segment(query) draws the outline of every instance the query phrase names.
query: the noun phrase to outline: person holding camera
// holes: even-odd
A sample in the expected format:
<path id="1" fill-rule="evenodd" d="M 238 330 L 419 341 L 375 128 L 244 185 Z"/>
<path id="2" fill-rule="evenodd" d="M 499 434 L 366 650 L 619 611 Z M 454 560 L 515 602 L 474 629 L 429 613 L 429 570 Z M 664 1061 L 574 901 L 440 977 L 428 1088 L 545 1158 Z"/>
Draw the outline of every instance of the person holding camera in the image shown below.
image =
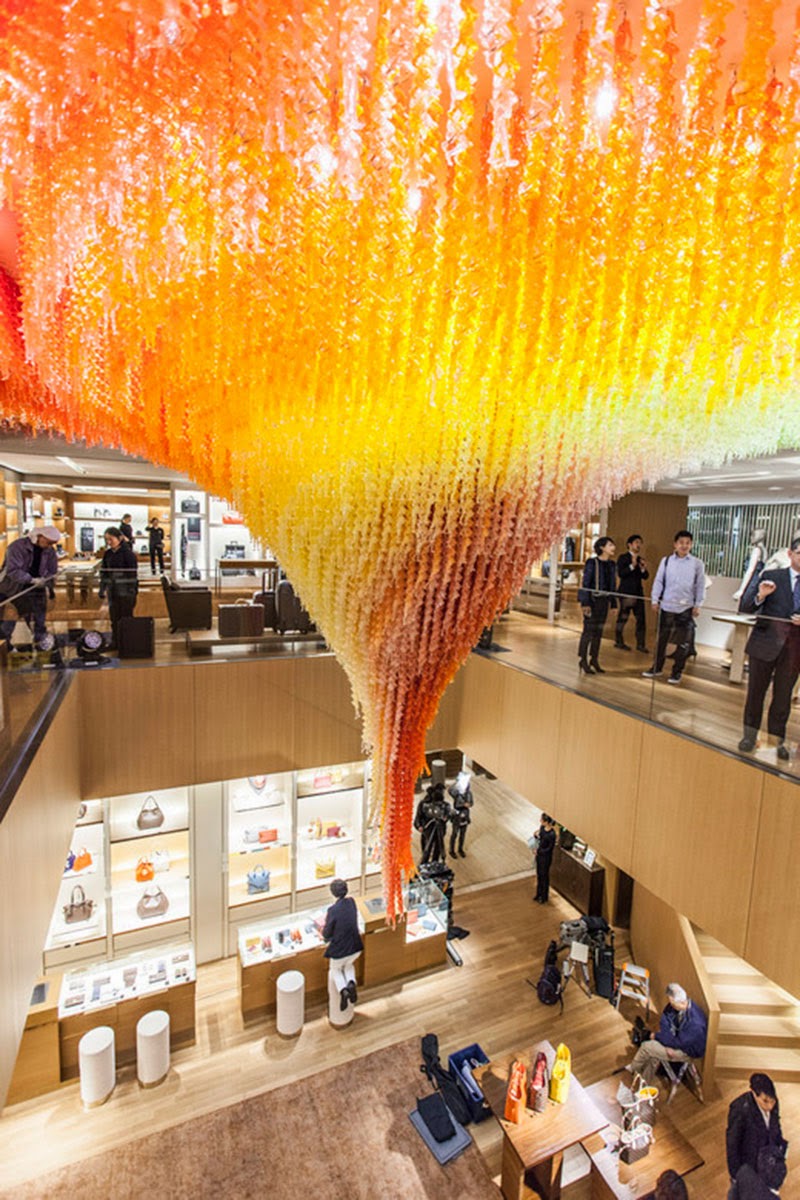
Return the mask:
<path id="1" fill-rule="evenodd" d="M 685 1062 L 704 1057 L 707 1037 L 707 1019 L 702 1010 L 690 1000 L 682 986 L 677 983 L 670 983 L 666 989 L 668 1002 L 662 1013 L 658 1031 L 653 1033 L 640 1025 L 634 1032 L 634 1040 L 638 1047 L 635 1056 L 627 1068 L 633 1075 L 640 1074 L 648 1085 L 652 1083 L 660 1062 Z"/>
<path id="2" fill-rule="evenodd" d="M 584 620 L 578 651 L 579 670 L 586 674 L 605 673 L 598 660 L 604 625 L 610 608 L 616 608 L 617 603 L 614 594 L 616 575 L 614 558 L 615 545 L 611 537 L 599 537 L 594 544 L 594 556 L 589 559 L 584 568 L 582 585 L 578 592 L 578 601 L 582 609 Z"/>
<path id="3" fill-rule="evenodd" d="M 778 760 L 789 761 L 790 753 L 785 740 L 786 728 L 791 709 L 792 693 L 800 672 L 800 538 L 794 538 L 789 549 L 789 567 L 776 570 L 766 570 L 754 578 L 742 599 L 740 607 L 743 613 L 756 613 L 759 617 L 746 645 L 749 662 L 748 687 L 744 713 L 744 730 L 738 749 L 746 753 L 755 750 L 767 690 L 772 684 L 772 696 L 767 719 L 768 732 L 776 738 Z"/>

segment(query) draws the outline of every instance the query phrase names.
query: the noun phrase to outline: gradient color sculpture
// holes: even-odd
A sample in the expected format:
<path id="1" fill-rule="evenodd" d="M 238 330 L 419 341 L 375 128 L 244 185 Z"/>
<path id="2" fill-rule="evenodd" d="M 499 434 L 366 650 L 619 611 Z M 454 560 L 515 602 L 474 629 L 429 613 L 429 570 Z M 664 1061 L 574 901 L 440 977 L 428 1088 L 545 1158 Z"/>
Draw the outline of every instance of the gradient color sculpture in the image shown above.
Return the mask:
<path id="1" fill-rule="evenodd" d="M 0 0 L 0 185 L 7 210 L 0 306 L 2 414 L 129 450 L 184 470 L 207 489 L 229 497 L 274 549 L 349 675 L 374 760 L 374 791 L 382 810 L 385 883 L 390 915 L 401 911 L 400 874 L 411 872 L 411 806 L 426 733 L 443 692 L 478 635 L 517 588 L 529 562 L 575 519 L 642 481 L 686 465 L 799 444 L 800 48 L 792 8 L 775 0 L 665 4 L 558 3 L 554 0 L 135 0 Z"/>

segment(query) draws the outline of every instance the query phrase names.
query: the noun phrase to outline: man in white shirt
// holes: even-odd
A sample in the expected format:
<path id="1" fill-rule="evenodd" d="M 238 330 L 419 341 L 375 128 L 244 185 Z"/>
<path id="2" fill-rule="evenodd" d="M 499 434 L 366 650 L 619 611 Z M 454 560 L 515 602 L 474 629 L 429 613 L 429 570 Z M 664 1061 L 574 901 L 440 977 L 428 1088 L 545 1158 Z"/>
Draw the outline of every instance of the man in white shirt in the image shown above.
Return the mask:
<path id="1" fill-rule="evenodd" d="M 643 672 L 644 678 L 656 678 L 662 674 L 668 645 L 672 642 L 676 645 L 673 668 L 668 680 L 669 684 L 679 684 L 690 649 L 694 618 L 698 617 L 705 595 L 706 586 L 703 562 L 691 554 L 693 536 L 687 529 L 676 532 L 674 540 L 674 552 L 660 562 L 651 593 L 651 603 L 655 612 L 660 612 L 657 643 L 654 663 L 650 670 Z"/>
<path id="2" fill-rule="evenodd" d="M 772 682 L 772 698 L 768 713 L 768 732 L 776 738 L 778 759 L 788 761 L 790 753 L 785 741 L 786 728 L 791 709 L 792 693 L 800 671 L 800 538 L 794 538 L 789 549 L 789 566 L 783 569 L 763 571 L 751 584 L 741 601 L 741 612 L 756 612 L 759 618 L 747 643 L 746 650 L 749 657 L 748 689 L 744 715 L 744 734 L 738 749 L 746 753 L 754 750 L 761 723 L 766 693 Z"/>

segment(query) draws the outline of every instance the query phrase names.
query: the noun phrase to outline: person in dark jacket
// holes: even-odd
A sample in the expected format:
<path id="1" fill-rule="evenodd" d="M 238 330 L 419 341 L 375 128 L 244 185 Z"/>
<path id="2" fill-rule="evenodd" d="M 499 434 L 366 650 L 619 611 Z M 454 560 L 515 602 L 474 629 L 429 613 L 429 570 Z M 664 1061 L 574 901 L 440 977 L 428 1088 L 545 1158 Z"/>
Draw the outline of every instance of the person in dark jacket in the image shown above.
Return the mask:
<path id="1" fill-rule="evenodd" d="M 534 898 L 536 902 L 543 904 L 548 902 L 549 896 L 549 875 L 556 841 L 556 837 L 553 818 L 543 812 L 538 833 L 539 840 L 536 855 L 537 890 Z"/>
<path id="2" fill-rule="evenodd" d="M 584 568 L 582 585 L 578 592 L 578 601 L 582 609 L 584 621 L 578 652 L 580 670 L 587 674 L 604 673 L 598 662 L 599 651 L 604 625 L 610 608 L 616 608 L 617 603 L 615 595 L 616 575 L 614 559 L 615 545 L 610 537 L 601 537 L 594 542 L 595 557 L 589 559 Z"/>
<path id="3" fill-rule="evenodd" d="M 726 1146 L 728 1170 L 731 1180 L 736 1180 L 741 1167 L 748 1164 L 755 1172 L 757 1168 L 759 1152 L 763 1147 L 771 1147 L 785 1154 L 787 1144 L 784 1139 L 781 1128 L 779 1106 L 773 1081 L 767 1074 L 755 1073 L 750 1078 L 750 1089 L 734 1100 L 729 1107 L 726 1135 Z"/>
<path id="4" fill-rule="evenodd" d="M 118 630 L 120 619 L 133 615 L 138 593 L 138 565 L 137 560 L 129 544 L 123 540 L 120 530 L 116 527 L 109 527 L 105 532 L 105 539 L 108 547 L 103 556 L 100 573 L 99 597 L 102 601 L 107 598 L 112 630 L 112 645 L 118 646 Z"/>
<path id="5" fill-rule="evenodd" d="M 153 517 L 148 530 L 149 536 L 149 548 L 151 568 L 152 575 L 156 574 L 156 559 L 158 559 L 160 573 L 164 574 L 164 559 L 163 555 L 164 535 L 164 531 L 160 526 L 159 517 Z"/>
<path id="6" fill-rule="evenodd" d="M 448 790 L 453 803 L 450 814 L 451 831 L 450 838 L 450 857 L 456 857 L 456 844 L 458 840 L 458 853 L 462 857 L 467 856 L 464 847 L 466 832 L 471 820 L 471 811 L 474 801 L 470 784 L 471 776 L 470 771 L 462 770 Z"/>
<path id="7" fill-rule="evenodd" d="M 631 648 L 624 643 L 624 628 L 630 613 L 634 614 L 635 622 L 637 650 L 647 654 L 646 639 L 646 621 L 643 582 L 650 577 L 645 561 L 641 556 L 642 538 L 638 533 L 627 538 L 627 551 L 618 558 L 616 565 L 618 580 L 618 589 L 621 594 L 615 630 L 615 647 L 626 651 Z"/>
<path id="8" fill-rule="evenodd" d="M 642 1041 L 628 1069 L 632 1074 L 640 1074 L 648 1084 L 652 1083 L 660 1062 L 685 1062 L 689 1060 L 702 1058 L 705 1053 L 707 1036 L 707 1019 L 702 1010 L 689 999 L 684 989 L 678 983 L 669 983 L 666 989 L 668 1003 L 663 1010 L 658 1031 L 649 1038 Z"/>
<path id="9" fill-rule="evenodd" d="M 357 994 L 354 965 L 364 948 L 358 925 L 358 912 L 354 898 L 348 896 L 348 886 L 346 881 L 337 878 L 330 883 L 330 890 L 336 901 L 328 909 L 322 935 L 327 944 L 324 956 L 329 959 L 329 968 L 340 996 L 340 1010 L 345 1012 L 349 1003 L 356 1004 Z"/>
<path id="10" fill-rule="evenodd" d="M 9 546 L 0 575 L 0 614 L 5 615 L 2 610 L 6 600 L 12 603 L 19 617 L 29 625 L 37 642 L 46 634 L 47 597 L 55 598 L 55 578 L 58 568 L 58 558 L 55 547 L 62 535 L 54 525 L 32 529 L 28 535 L 17 539 Z M 16 624 L 16 620 L 4 619 L 0 624 L 0 636 L 9 640 Z"/>
<path id="11" fill-rule="evenodd" d="M 659 1176 L 654 1194 L 654 1200 L 688 1200 L 689 1195 L 685 1181 L 674 1169 L 668 1169 Z"/>
<path id="12" fill-rule="evenodd" d="M 766 570 L 754 578 L 741 601 L 740 610 L 745 613 L 756 612 L 759 617 L 746 645 L 749 662 L 748 688 L 744 714 L 744 735 L 739 743 L 739 751 L 750 752 L 755 749 L 767 690 L 772 683 L 772 695 L 767 722 L 768 731 L 777 740 L 777 757 L 784 761 L 789 759 L 790 753 L 785 741 L 786 728 L 791 709 L 792 693 L 800 671 L 800 539 L 794 538 L 789 551 L 789 567 L 777 570 Z"/>
<path id="13" fill-rule="evenodd" d="M 785 1157 L 776 1147 L 763 1146 L 759 1151 L 756 1170 L 748 1162 L 740 1168 L 728 1193 L 728 1200 L 770 1200 L 779 1195 L 787 1173 Z"/>
<path id="14" fill-rule="evenodd" d="M 120 531 L 123 537 L 130 545 L 135 553 L 134 538 L 134 533 L 131 521 L 131 514 L 124 514 L 119 524 Z"/>

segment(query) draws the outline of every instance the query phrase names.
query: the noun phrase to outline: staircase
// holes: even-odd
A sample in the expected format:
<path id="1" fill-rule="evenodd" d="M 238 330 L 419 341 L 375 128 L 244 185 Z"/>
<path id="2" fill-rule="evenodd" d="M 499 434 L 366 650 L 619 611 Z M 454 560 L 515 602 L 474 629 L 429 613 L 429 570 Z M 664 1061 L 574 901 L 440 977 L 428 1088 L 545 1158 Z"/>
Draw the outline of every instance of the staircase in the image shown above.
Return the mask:
<path id="1" fill-rule="evenodd" d="M 718 1001 L 720 1012 L 715 1064 L 717 1076 L 746 1080 L 753 1071 L 764 1071 L 776 1081 L 800 1081 L 800 1003 L 746 962 L 701 930 L 695 929 L 697 944 Z"/>

